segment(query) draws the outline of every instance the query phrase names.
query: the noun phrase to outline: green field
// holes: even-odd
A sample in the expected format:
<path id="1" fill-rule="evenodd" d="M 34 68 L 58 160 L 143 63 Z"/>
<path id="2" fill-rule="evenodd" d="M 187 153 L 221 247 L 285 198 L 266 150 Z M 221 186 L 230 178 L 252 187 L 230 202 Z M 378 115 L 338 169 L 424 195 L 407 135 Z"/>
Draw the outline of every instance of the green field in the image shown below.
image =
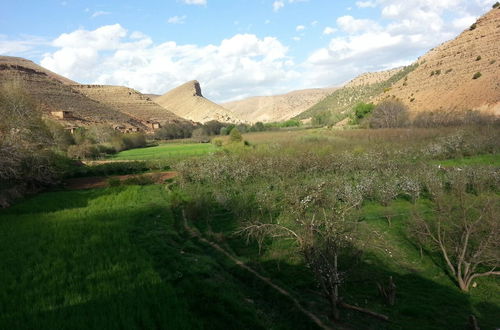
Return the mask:
<path id="1" fill-rule="evenodd" d="M 114 155 L 109 159 L 118 160 L 157 160 L 197 156 L 209 154 L 217 149 L 215 146 L 209 143 L 199 143 L 181 144 L 168 143 L 157 146 L 134 149 L 123 151 Z"/>
<path id="2" fill-rule="evenodd" d="M 132 186 L 82 191 L 43 193 L 0 213 L 0 329 L 196 329 L 200 328 L 264 329 L 276 324 L 289 329 L 295 323 L 306 329 L 309 325 L 299 314 L 294 317 L 281 317 L 288 311 L 293 312 L 293 308 L 286 301 L 275 307 L 265 300 L 260 306 L 252 302 L 264 298 L 277 302 L 281 300 L 256 283 L 215 252 L 184 234 L 169 206 L 169 193 L 161 186 Z"/>

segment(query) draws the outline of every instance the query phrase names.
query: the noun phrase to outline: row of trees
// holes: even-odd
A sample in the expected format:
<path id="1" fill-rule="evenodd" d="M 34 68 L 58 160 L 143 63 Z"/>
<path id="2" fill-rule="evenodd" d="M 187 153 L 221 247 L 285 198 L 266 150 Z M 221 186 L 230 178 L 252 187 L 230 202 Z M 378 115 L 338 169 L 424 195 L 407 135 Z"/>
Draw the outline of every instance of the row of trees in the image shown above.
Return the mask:
<path id="1" fill-rule="evenodd" d="M 200 160 L 194 160 L 180 165 L 181 181 L 183 188 L 195 194 L 202 191 L 199 203 L 210 195 L 240 221 L 239 232 L 263 246 L 282 239 L 292 240 L 319 288 L 329 303 L 332 316 L 338 320 L 340 307 L 347 306 L 341 299 L 343 285 L 352 278 L 360 253 L 366 249 L 365 243 L 380 244 L 371 240 L 362 221 L 360 208 L 365 201 L 377 202 L 387 208 L 397 198 L 407 199 L 415 205 L 414 210 L 408 210 L 403 228 L 407 228 L 405 235 L 416 247 L 420 246 L 432 258 L 441 258 L 446 272 L 462 291 L 468 291 L 475 280 L 482 277 L 500 275 L 500 224 L 498 220 L 500 209 L 498 170 L 489 168 L 442 169 L 405 160 L 402 155 L 412 151 L 404 145 L 404 152 L 391 149 L 360 154 L 323 152 L 319 155 L 310 150 L 302 150 L 298 144 L 293 155 L 273 150 L 268 153 L 263 151 L 234 155 L 219 155 Z M 408 155 L 409 160 L 424 156 L 418 150 L 415 155 Z M 462 146 L 473 145 L 474 134 L 469 136 L 472 140 Z M 381 287 L 394 302 L 394 292 L 387 292 Z"/>

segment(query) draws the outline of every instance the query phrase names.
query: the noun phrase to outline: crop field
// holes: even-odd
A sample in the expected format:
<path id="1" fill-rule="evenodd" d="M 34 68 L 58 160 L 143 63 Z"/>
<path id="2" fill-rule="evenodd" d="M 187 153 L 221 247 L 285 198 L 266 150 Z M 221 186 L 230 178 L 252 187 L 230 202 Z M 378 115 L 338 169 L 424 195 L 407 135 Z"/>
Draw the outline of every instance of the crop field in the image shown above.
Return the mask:
<path id="1" fill-rule="evenodd" d="M 316 329 L 326 325 L 358 329 L 464 329 L 473 314 L 482 329 L 496 329 L 500 312 L 499 277 L 478 277 L 472 282 L 468 292 L 461 290 L 438 250 L 419 236 L 418 222 L 460 218 L 460 205 L 471 206 L 464 214 L 475 220 L 483 211 L 484 219 L 493 225 L 474 232 L 483 235 L 499 224 L 494 216 L 500 205 L 499 146 L 496 128 L 476 130 L 363 130 L 343 131 L 321 129 L 243 134 L 244 142 L 216 147 L 211 144 L 166 144 L 155 147 L 128 150 L 115 155 L 119 160 L 172 161 L 171 168 L 179 177 L 162 184 L 138 181 L 100 189 L 45 192 L 25 199 L 0 212 L 0 329 L 134 329 L 143 328 L 194 329 Z M 343 302 L 361 310 L 341 307 L 339 319 L 332 320 L 332 309 L 316 275 L 310 249 L 321 249 L 324 236 L 333 231 L 341 233 L 330 238 L 342 248 L 338 258 L 342 274 L 339 290 Z M 396 285 L 395 302 L 389 305 L 380 288 L 386 288 L 390 277 Z M 147 162 L 120 164 L 120 169 L 142 169 L 149 166 Z M 316 228 L 321 235 L 308 244 L 308 228 Z M 366 311 L 387 317 L 389 321 L 368 315 Z M 491 265 L 485 263 L 478 270 L 487 271 Z M 443 199 L 450 208 L 437 207 Z M 482 236 L 470 236 L 476 243 Z"/>
<path id="2" fill-rule="evenodd" d="M 209 143 L 201 143 L 179 144 L 168 143 L 157 146 L 134 149 L 123 151 L 109 158 L 115 160 L 157 160 L 187 157 L 205 155 L 215 151 L 216 147 Z"/>

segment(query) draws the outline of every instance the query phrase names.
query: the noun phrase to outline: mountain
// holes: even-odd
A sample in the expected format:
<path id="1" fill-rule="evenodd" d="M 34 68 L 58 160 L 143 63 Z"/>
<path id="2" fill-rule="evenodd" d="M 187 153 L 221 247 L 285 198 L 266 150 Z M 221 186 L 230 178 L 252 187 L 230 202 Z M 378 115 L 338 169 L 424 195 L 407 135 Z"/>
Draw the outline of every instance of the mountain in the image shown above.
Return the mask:
<path id="1" fill-rule="evenodd" d="M 76 83 L 68 79 L 54 73 L 30 61 L 15 57 L 0 56 L 0 81 L 4 83 L 12 83 L 18 85 L 26 91 L 35 100 L 39 103 L 42 111 L 49 117 L 52 112 L 67 111 L 71 114 L 62 120 L 65 125 L 86 126 L 97 123 L 102 123 L 120 125 L 126 127 L 133 127 L 144 129 L 145 127 L 141 122 L 109 106 L 88 98 L 73 87 Z"/>
<path id="2" fill-rule="evenodd" d="M 239 123 L 244 121 L 231 111 L 203 97 L 200 85 L 198 81 L 190 81 L 172 90 L 161 96 L 154 98 L 154 102 L 183 118 L 198 122 L 204 123 L 213 120 L 224 122 Z"/>
<path id="3" fill-rule="evenodd" d="M 185 119 L 181 118 L 165 108 L 152 101 L 149 96 L 144 95 L 133 89 L 121 86 L 97 85 L 74 85 L 74 89 L 91 99 L 101 103 L 143 122 L 157 122 L 163 125 L 167 123 L 185 121 Z"/>
<path id="4" fill-rule="evenodd" d="M 336 90 L 325 98 L 294 118 L 299 119 L 305 119 L 320 116 L 334 118 L 334 121 L 341 120 L 346 117 L 355 105 L 360 102 L 372 102 L 377 96 L 386 91 L 395 83 L 406 76 L 410 72 L 415 69 L 415 65 L 373 73 L 369 73 L 363 74 L 355 78 L 342 87 Z"/>
<path id="5" fill-rule="evenodd" d="M 274 122 L 287 120 L 299 114 L 322 99 L 333 92 L 337 88 L 319 88 L 317 89 L 310 89 L 294 91 L 286 94 L 271 96 L 262 96 L 252 97 L 245 99 L 221 104 L 226 108 L 233 111 L 244 120 L 248 122 Z"/>
<path id="6" fill-rule="evenodd" d="M 4 56 L 0 56 L 0 70 L 16 70 L 39 75 L 43 75 L 53 80 L 55 80 L 67 85 L 73 85 L 77 83 L 67 78 L 57 74 L 40 66 L 29 60 L 22 58 L 18 57 Z"/>
<path id="7" fill-rule="evenodd" d="M 500 116 L 500 9 L 493 9 L 477 20 L 477 22 L 454 39 L 437 47 L 418 59 L 419 66 L 404 79 L 397 82 L 386 95 L 379 95 L 379 99 L 387 96 L 399 98 L 408 105 L 412 111 L 459 110 L 475 109 L 493 112 Z"/>

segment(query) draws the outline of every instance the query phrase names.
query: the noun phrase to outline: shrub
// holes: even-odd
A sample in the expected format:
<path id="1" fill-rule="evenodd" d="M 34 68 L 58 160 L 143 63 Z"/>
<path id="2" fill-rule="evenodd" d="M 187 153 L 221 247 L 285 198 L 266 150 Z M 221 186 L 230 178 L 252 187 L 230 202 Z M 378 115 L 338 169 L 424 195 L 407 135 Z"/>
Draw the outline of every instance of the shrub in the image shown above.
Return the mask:
<path id="1" fill-rule="evenodd" d="M 359 124 L 362 119 L 363 119 L 372 112 L 375 107 L 376 106 L 372 103 L 365 103 L 361 102 L 356 105 L 353 110 L 354 110 L 353 118 L 351 119 L 351 123 L 354 124 Z"/>
<path id="2" fill-rule="evenodd" d="M 477 61 L 481 60 L 481 56 L 477 56 L 476 58 L 476 62 Z"/>
<path id="3" fill-rule="evenodd" d="M 476 29 L 477 25 L 477 23 L 473 23 L 470 27 L 469 30 L 471 31 Z"/>
<path id="4" fill-rule="evenodd" d="M 492 7 L 493 8 L 500 8 L 500 2 L 496 2 Z"/>
<path id="5" fill-rule="evenodd" d="M 481 77 L 483 75 L 479 72 L 477 72 L 473 75 L 472 79 L 477 79 Z"/>
<path id="6" fill-rule="evenodd" d="M 229 135 L 230 135 L 230 141 L 233 142 L 241 142 L 243 140 L 240 132 L 236 127 L 232 129 Z"/>
<path id="7" fill-rule="evenodd" d="M 211 143 L 216 146 L 219 147 L 221 147 L 223 144 L 223 140 L 220 138 L 215 138 L 211 140 Z"/>
<path id="8" fill-rule="evenodd" d="M 83 143 L 85 144 L 75 145 L 69 146 L 68 149 L 67 153 L 68 157 L 75 159 L 96 159 L 100 154 L 99 150 L 97 146 L 89 143 Z"/>
<path id="9" fill-rule="evenodd" d="M 402 127 L 406 125 L 408 121 L 408 108 L 404 103 L 397 99 L 389 99 L 383 101 L 374 108 L 372 115 L 370 119 L 370 127 L 377 128 L 389 128 Z"/>

